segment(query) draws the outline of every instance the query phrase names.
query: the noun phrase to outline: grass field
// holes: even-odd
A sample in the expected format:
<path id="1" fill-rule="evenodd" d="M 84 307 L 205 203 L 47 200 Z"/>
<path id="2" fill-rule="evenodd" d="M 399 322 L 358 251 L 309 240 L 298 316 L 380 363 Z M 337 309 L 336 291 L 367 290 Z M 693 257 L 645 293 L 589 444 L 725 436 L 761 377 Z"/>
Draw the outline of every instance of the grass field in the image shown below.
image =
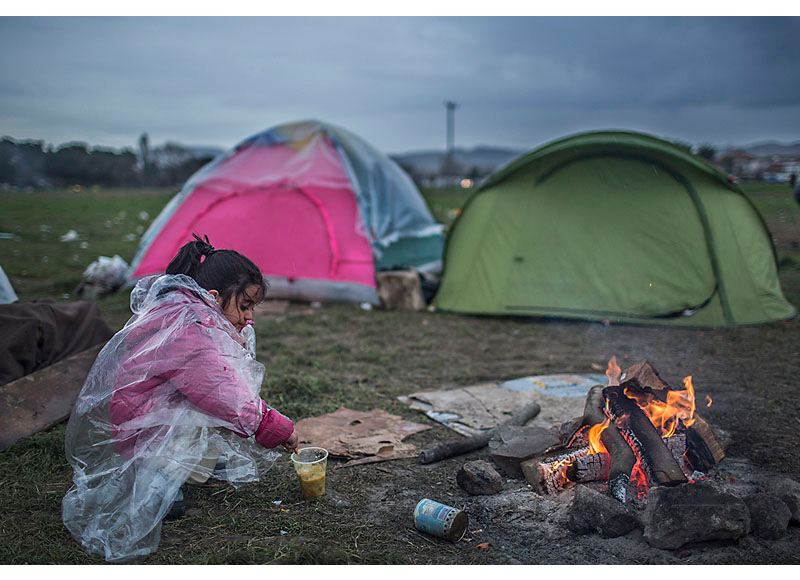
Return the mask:
<path id="1" fill-rule="evenodd" d="M 345 407 L 362 410 L 379 408 L 437 427 L 396 401 L 396 396 L 440 385 L 469 384 L 565 370 L 592 372 L 612 354 L 649 357 L 669 368 L 667 380 L 697 371 L 698 393 L 710 382 L 718 388 L 709 417 L 735 432 L 743 421 L 726 397 L 746 397 L 748 414 L 763 416 L 764 435 L 733 450 L 769 466 L 795 470 L 796 460 L 786 460 L 795 429 L 779 429 L 784 413 L 792 414 L 797 404 L 771 396 L 769 385 L 796 383 L 797 324 L 793 321 L 755 328 L 697 332 L 685 330 L 642 329 L 575 323 L 561 325 L 535 319 L 476 318 L 442 313 L 365 312 L 351 305 L 325 305 L 319 309 L 295 304 L 283 315 L 262 317 L 257 325 L 259 358 L 268 368 L 263 390 L 268 401 L 296 420 Z M 286 563 L 377 564 L 488 563 L 497 555 L 468 545 L 448 548 L 406 532 L 408 515 L 390 503 L 394 497 L 453 496 L 452 467 L 441 464 L 419 472 L 412 461 L 369 470 L 343 469 L 331 475 L 330 501 L 308 505 L 299 499 L 294 478 L 283 463 L 265 483 L 246 486 L 245 491 L 228 488 L 192 491 L 187 501 L 196 506 L 186 519 L 165 526 L 160 549 L 147 563 Z M 81 192 L 0 193 L 0 233 L 11 234 L 0 238 L 0 262 L 21 300 L 72 300 L 85 268 L 99 256 L 119 255 L 130 263 L 142 233 L 174 193 L 173 189 Z M 0 451 L 0 564 L 102 564 L 102 559 L 83 553 L 60 521 L 60 502 L 73 477 L 63 455 L 63 423 Z M 745 189 L 775 235 L 784 293 L 793 304 L 800 305 L 800 210 L 787 185 L 745 185 Z M 465 190 L 425 190 L 424 194 L 435 217 L 448 225 L 469 194 Z M 127 291 L 97 301 L 111 327 L 120 328 L 129 316 Z M 74 241 L 59 241 L 70 229 L 78 233 Z M 733 375 L 754 386 L 745 392 Z M 434 429 L 422 443 L 442 434 Z M 678 340 L 686 352 L 674 352 Z M 695 345 L 696 355 L 682 343 Z"/>
<path id="2" fill-rule="evenodd" d="M 21 299 L 74 299 L 74 292 L 86 267 L 99 256 L 120 256 L 128 263 L 132 260 L 141 235 L 175 193 L 174 189 L 153 190 L 59 191 L 22 194 L 0 193 L 0 233 L 14 234 L 12 239 L 0 239 L 0 263 Z M 793 201 L 791 188 L 785 184 L 746 184 L 742 187 L 775 233 L 800 229 L 800 206 Z M 448 226 L 470 195 L 470 191 L 454 187 L 446 189 L 424 189 L 423 194 L 435 219 Z M 787 242 L 777 244 L 784 293 L 792 303 L 800 303 L 800 249 Z M 99 301 L 105 315 L 118 325 L 128 317 L 127 302 L 117 295 Z M 79 235 L 75 240 L 66 242 L 58 241 L 72 229 Z"/>

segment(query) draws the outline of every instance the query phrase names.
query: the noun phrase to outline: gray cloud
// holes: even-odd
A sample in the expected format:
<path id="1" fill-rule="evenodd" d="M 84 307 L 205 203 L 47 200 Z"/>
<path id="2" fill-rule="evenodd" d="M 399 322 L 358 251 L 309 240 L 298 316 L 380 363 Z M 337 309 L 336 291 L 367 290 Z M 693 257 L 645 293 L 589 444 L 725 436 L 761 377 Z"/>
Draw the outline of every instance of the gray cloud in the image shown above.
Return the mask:
<path id="1" fill-rule="evenodd" d="M 150 17 L 104 18 L 2 18 L 0 25 L 0 133 L 19 138 L 40 138 L 55 144 L 75 139 L 106 146 L 134 146 L 141 132 L 148 132 L 154 143 L 166 141 L 227 146 L 274 124 L 312 117 L 343 125 L 389 153 L 444 146 L 444 100 L 457 100 L 456 141 L 461 147 L 482 144 L 529 148 L 570 133 L 599 128 L 640 130 L 689 142 L 748 143 L 764 139 L 797 140 L 800 123 L 800 17 L 641 18 L 637 17 L 356 17 L 172 18 Z"/>

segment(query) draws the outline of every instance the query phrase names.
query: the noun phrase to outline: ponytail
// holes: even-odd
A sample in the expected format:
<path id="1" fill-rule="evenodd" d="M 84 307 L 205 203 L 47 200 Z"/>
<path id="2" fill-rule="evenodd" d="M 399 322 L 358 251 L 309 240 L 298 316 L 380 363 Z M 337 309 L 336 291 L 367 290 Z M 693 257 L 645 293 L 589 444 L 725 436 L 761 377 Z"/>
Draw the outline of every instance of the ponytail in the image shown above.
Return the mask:
<path id="1" fill-rule="evenodd" d="M 253 285 L 258 286 L 260 299 L 264 298 L 269 286 L 257 266 L 245 256 L 233 250 L 216 250 L 210 243 L 207 235 L 202 238 L 195 233 L 194 240 L 183 245 L 167 267 L 166 274 L 183 274 L 192 278 L 203 288 L 207 290 L 216 289 L 220 294 L 223 309 L 227 306 L 233 296 L 243 297 L 247 288 Z"/>
<path id="2" fill-rule="evenodd" d="M 166 274 L 183 274 L 195 278 L 199 267 L 204 257 L 214 254 L 215 250 L 210 244 L 207 235 L 202 239 L 195 233 L 194 235 L 195 241 L 186 243 L 178 252 L 168 265 L 166 269 Z"/>

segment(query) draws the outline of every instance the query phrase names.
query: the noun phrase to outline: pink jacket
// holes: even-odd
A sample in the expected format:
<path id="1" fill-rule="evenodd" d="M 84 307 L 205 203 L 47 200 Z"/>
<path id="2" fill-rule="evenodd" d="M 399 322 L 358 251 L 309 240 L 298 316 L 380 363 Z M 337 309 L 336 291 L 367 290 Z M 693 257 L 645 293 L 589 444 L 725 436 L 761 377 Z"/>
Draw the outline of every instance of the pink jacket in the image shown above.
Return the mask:
<path id="1" fill-rule="evenodd" d="M 199 296 L 183 290 L 176 290 L 137 321 L 136 315 L 126 326 L 125 352 L 117 373 L 109 407 L 110 418 L 114 428 L 116 449 L 125 456 L 131 456 L 142 431 L 163 428 L 161 417 L 170 417 L 169 409 L 193 408 L 213 418 L 212 424 L 229 429 L 241 437 L 255 436 L 257 442 L 267 448 L 277 447 L 293 433 L 293 421 L 271 408 L 254 392 L 260 390 L 262 366 L 249 358 L 234 329 L 225 319 Z M 255 379 L 241 376 L 255 364 Z"/>

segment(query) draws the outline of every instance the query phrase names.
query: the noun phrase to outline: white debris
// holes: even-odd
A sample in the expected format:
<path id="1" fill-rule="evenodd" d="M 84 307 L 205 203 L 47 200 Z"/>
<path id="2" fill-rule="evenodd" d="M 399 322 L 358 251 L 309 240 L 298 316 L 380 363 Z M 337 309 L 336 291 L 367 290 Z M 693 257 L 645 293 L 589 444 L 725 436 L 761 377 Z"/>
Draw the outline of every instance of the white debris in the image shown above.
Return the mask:
<path id="1" fill-rule="evenodd" d="M 67 242 L 77 240 L 79 236 L 77 232 L 74 230 L 69 230 L 69 231 L 60 237 L 60 241 L 63 242 Z"/>
<path id="2" fill-rule="evenodd" d="M 128 265 L 118 254 L 112 258 L 101 256 L 87 267 L 83 274 L 84 278 L 75 291 L 76 295 L 81 298 L 94 298 L 114 292 L 124 283 Z"/>

